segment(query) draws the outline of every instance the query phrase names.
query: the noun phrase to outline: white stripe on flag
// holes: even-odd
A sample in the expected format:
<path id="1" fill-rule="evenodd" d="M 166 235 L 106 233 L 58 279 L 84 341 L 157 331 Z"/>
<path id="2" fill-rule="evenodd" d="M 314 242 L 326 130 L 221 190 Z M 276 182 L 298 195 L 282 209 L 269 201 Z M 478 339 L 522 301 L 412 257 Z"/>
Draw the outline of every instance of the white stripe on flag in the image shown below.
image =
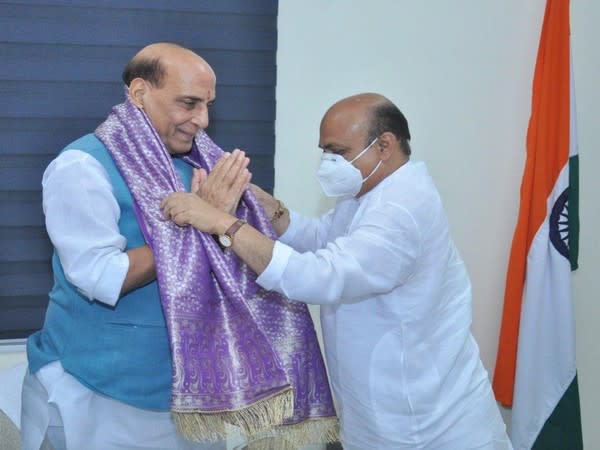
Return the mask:
<path id="1" fill-rule="evenodd" d="M 514 399 L 511 421 L 510 434 L 515 449 L 530 449 L 546 421 L 569 386 L 576 373 L 575 356 L 575 334 L 571 293 L 571 268 L 568 258 L 559 253 L 552 244 L 549 233 L 549 219 L 556 200 L 568 186 L 569 180 L 568 162 L 563 168 L 548 201 L 546 219 L 538 231 L 531 245 L 527 260 L 527 269 L 520 323 Z"/>

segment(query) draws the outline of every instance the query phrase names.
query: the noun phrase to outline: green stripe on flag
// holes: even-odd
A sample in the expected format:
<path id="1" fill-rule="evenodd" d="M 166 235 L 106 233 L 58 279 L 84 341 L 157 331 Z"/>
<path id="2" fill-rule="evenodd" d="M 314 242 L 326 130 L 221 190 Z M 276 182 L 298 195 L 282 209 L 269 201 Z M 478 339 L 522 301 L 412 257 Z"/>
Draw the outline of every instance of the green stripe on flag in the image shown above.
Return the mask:
<path id="1" fill-rule="evenodd" d="M 545 423 L 531 450 L 582 450 L 583 446 L 579 398 L 577 374 L 573 380 L 551 415 Z"/>

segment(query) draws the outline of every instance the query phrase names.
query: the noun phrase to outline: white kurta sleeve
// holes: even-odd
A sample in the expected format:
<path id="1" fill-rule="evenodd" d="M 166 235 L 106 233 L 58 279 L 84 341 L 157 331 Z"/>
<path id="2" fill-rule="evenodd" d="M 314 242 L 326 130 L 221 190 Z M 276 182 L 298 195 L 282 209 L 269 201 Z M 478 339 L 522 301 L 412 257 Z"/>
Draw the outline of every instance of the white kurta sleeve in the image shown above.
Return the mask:
<path id="1" fill-rule="evenodd" d="M 66 277 L 86 297 L 112 305 L 116 305 L 129 265 L 128 256 L 123 251 L 126 245 L 126 238 L 119 233 L 118 222 L 120 215 L 120 209 L 114 195 L 107 173 L 98 161 L 85 152 L 74 150 L 68 150 L 59 155 L 47 168 L 43 177 L 43 207 L 48 234 L 56 250 Z"/>
<path id="2" fill-rule="evenodd" d="M 308 218 L 294 211 L 290 210 L 290 222 L 288 227 L 284 233 L 280 236 L 279 240 L 284 243 L 301 252 L 308 251 L 315 251 L 323 246 L 327 237 L 327 233 L 330 227 L 333 214 L 333 209 L 319 218 Z"/>
<path id="3" fill-rule="evenodd" d="M 387 203 L 367 212 L 350 234 L 338 238 L 315 252 L 300 253 L 279 242 L 274 247 L 271 262 L 256 281 L 265 288 L 278 291 L 291 299 L 313 304 L 330 304 L 340 302 L 348 303 L 365 300 L 379 294 L 386 293 L 405 282 L 414 271 L 417 258 L 421 249 L 421 235 L 415 220 L 406 209 L 398 205 Z"/>

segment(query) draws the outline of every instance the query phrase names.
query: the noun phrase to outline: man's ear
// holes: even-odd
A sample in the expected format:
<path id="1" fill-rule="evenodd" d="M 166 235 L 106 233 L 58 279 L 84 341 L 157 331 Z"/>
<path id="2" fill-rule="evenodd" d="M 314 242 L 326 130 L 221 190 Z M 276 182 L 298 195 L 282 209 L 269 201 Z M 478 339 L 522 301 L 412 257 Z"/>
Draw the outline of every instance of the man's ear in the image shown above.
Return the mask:
<path id="1" fill-rule="evenodd" d="M 130 83 L 128 90 L 130 99 L 134 105 L 141 109 L 144 109 L 144 104 L 143 100 L 148 88 L 147 82 L 141 78 L 134 78 Z"/>
<path id="2" fill-rule="evenodd" d="M 384 161 L 388 160 L 391 156 L 394 150 L 399 144 L 394 134 L 390 132 L 385 132 L 380 135 L 378 140 L 376 144 L 379 154 L 380 160 Z"/>

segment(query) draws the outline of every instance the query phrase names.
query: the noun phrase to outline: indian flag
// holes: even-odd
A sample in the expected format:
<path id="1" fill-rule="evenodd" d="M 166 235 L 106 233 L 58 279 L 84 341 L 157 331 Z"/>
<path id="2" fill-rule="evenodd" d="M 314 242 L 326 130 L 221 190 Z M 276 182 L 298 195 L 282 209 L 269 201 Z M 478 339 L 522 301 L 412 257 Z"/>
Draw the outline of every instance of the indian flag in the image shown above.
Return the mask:
<path id="1" fill-rule="evenodd" d="M 578 160 L 575 127 L 574 91 L 570 61 L 569 0 L 547 0 L 534 75 L 531 113 L 527 136 L 527 156 L 520 194 L 520 207 L 508 268 L 499 346 L 493 383 L 496 398 L 505 406 L 512 406 L 510 436 L 515 449 L 583 449 L 575 356 L 575 333 L 571 292 L 571 271 L 577 268 L 578 242 Z"/>

